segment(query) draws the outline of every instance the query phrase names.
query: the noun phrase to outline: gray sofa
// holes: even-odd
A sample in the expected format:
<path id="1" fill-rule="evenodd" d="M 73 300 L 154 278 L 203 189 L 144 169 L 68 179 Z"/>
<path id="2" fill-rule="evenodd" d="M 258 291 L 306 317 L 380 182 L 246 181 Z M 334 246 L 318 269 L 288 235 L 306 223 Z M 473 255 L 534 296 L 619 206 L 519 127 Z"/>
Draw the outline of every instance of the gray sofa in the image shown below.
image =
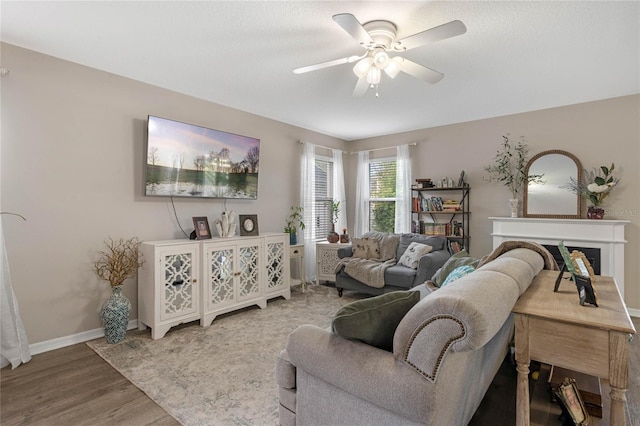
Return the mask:
<path id="1" fill-rule="evenodd" d="M 512 338 L 514 325 L 511 308 L 544 265 L 543 257 L 533 249 L 516 248 L 485 264 L 473 272 L 423 297 L 402 318 L 393 335 L 393 353 L 353 340 L 347 340 L 328 330 L 309 325 L 302 325 L 289 336 L 286 346 L 277 359 L 276 376 L 279 392 L 281 425 L 461 425 L 468 424 L 506 355 Z"/>
<path id="2" fill-rule="evenodd" d="M 376 232 L 367 232 L 361 238 L 372 238 L 380 240 L 389 240 L 384 244 L 391 244 L 392 250 L 386 250 L 389 254 L 385 255 L 385 249 L 381 252 L 382 260 L 393 258 L 398 261 L 412 242 L 422 243 L 433 247 L 432 251 L 421 258 L 417 269 L 409 268 L 398 263 L 384 271 L 384 287 L 378 288 L 365 284 L 350 276 L 342 266 L 337 272 L 335 283 L 340 297 L 344 289 L 374 295 L 401 290 L 407 290 L 425 282 L 432 277 L 437 270 L 449 259 L 450 255 L 448 251 L 446 238 L 438 236 L 427 236 L 419 234 L 391 234 Z M 353 247 L 345 247 L 338 250 L 338 258 L 343 259 L 353 256 Z"/>

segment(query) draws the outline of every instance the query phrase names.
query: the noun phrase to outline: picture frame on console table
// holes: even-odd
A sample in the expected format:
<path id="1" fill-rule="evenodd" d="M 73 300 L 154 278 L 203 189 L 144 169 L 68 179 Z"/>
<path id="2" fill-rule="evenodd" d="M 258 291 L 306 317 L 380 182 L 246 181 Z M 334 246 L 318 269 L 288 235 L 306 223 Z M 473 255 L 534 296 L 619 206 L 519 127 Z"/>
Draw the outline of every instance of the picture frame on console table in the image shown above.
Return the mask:
<path id="1" fill-rule="evenodd" d="M 589 261 L 583 252 L 577 250 L 573 250 L 570 256 L 575 269 L 581 274 L 579 275 L 588 276 L 593 284 L 596 280 L 596 276 L 592 267 Z"/>
<path id="2" fill-rule="evenodd" d="M 211 239 L 211 233 L 207 217 L 192 217 L 195 231 L 196 239 L 199 240 L 207 239 Z"/>
<path id="3" fill-rule="evenodd" d="M 250 215 L 239 215 L 240 235 L 243 236 L 259 236 L 258 227 L 258 219 L 256 214 L 252 214 Z"/>
<path id="4" fill-rule="evenodd" d="M 563 267 L 561 268 L 558 276 L 556 280 L 554 288 L 554 292 L 557 292 L 561 281 L 563 277 L 564 271 L 568 271 L 571 275 L 572 280 L 577 273 L 572 259 L 570 254 L 564 244 L 561 240 L 558 245 L 558 249 L 563 259 L 564 263 Z"/>

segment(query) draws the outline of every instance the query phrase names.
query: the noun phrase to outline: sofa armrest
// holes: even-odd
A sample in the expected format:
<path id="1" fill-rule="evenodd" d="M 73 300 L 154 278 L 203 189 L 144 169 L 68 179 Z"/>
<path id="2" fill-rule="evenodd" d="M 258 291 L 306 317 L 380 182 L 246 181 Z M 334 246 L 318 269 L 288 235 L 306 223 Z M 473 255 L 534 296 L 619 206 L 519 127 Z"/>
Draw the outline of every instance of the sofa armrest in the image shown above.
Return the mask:
<path id="1" fill-rule="evenodd" d="M 414 280 L 414 285 L 418 285 L 423 283 L 428 280 L 430 280 L 437 270 L 443 266 L 450 257 L 448 250 L 437 250 L 426 255 L 420 258 L 416 276 Z"/>
<path id="2" fill-rule="evenodd" d="M 348 257 L 352 257 L 353 252 L 352 251 L 352 247 L 348 246 L 350 247 L 343 247 L 338 249 L 337 254 L 339 259 L 345 258 Z"/>
<path id="3" fill-rule="evenodd" d="M 289 337 L 286 349 L 291 362 L 298 370 L 302 370 L 351 394 L 405 417 L 418 421 L 425 419 L 435 397 L 434 385 L 420 376 L 414 369 L 395 357 L 393 353 L 359 342 L 345 339 L 327 330 L 311 325 L 301 325 Z"/>

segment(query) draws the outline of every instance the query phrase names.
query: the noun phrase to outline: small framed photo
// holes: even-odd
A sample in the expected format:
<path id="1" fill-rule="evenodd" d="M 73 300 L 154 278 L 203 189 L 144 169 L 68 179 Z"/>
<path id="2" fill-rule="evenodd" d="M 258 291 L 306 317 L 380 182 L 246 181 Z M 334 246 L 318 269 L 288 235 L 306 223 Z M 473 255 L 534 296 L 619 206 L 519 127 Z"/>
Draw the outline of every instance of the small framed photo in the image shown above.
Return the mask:
<path id="1" fill-rule="evenodd" d="M 211 239 L 211 233 L 207 217 L 192 217 L 195 230 L 196 239 L 198 240 L 207 239 Z"/>
<path id="2" fill-rule="evenodd" d="M 580 305 L 582 306 L 586 303 L 593 305 L 598 308 L 596 297 L 596 293 L 591 280 L 588 276 L 576 275 L 575 274 L 574 279 L 579 296 Z"/>
<path id="3" fill-rule="evenodd" d="M 575 380 L 570 378 L 565 378 L 562 384 L 560 384 L 556 393 L 561 403 L 564 414 L 569 416 L 575 425 L 588 425 L 590 419 L 579 391 L 575 383 Z"/>
<path id="4" fill-rule="evenodd" d="M 576 272 L 583 276 L 589 277 L 593 284 L 596 280 L 596 276 L 592 267 L 590 263 L 583 252 L 575 250 L 573 250 L 570 256 L 572 260 Z"/>
<path id="5" fill-rule="evenodd" d="M 254 215 L 239 215 L 240 235 L 243 236 L 259 236 L 258 227 L 258 222 L 257 215 L 253 214 Z"/>
<path id="6" fill-rule="evenodd" d="M 561 240 L 558 245 L 558 249 L 563 259 L 564 263 L 560 271 L 555 283 L 554 292 L 558 292 L 559 285 L 563 277 L 564 271 L 568 271 L 571 275 L 572 280 L 577 273 L 572 259 L 570 254 L 564 244 Z"/>

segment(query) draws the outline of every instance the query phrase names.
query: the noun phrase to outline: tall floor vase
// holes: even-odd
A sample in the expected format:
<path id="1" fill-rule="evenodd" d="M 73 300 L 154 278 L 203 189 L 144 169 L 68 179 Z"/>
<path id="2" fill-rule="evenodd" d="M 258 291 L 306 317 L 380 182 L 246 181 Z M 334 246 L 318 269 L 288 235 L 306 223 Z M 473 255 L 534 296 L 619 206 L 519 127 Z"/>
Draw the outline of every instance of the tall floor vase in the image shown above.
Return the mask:
<path id="1" fill-rule="evenodd" d="M 122 293 L 122 286 L 114 286 L 112 289 L 112 294 L 107 300 L 101 309 L 101 313 L 106 341 L 109 343 L 116 343 L 121 342 L 125 338 L 131 310 L 131 303 Z"/>

